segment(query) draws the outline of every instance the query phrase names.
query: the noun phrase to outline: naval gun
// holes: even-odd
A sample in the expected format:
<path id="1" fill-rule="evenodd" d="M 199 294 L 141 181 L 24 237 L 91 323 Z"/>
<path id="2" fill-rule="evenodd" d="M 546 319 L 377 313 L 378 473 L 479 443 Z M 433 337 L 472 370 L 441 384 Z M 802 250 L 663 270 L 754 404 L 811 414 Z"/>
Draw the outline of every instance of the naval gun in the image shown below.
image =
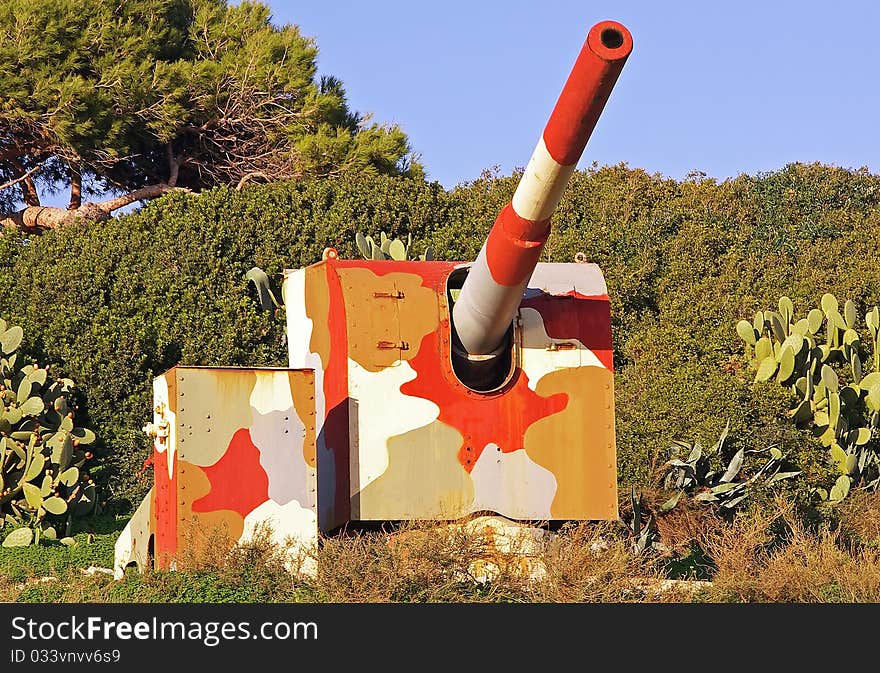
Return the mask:
<path id="1" fill-rule="evenodd" d="M 245 540 L 266 523 L 277 540 L 304 549 L 345 526 L 399 520 L 456 520 L 487 511 L 512 522 L 617 519 L 613 373 L 609 300 L 602 272 L 595 264 L 540 262 L 552 216 L 633 46 L 630 32 L 618 22 L 602 21 L 591 28 L 510 203 L 500 211 L 475 262 L 346 260 L 330 249 L 318 263 L 285 272 L 282 283 L 289 351 L 289 368 L 174 367 L 153 380 L 153 421 L 143 428 L 153 439 L 153 487 L 116 542 L 115 569 L 119 577 L 128 564 L 172 568 L 220 527 L 230 542 Z"/>
<path id="2" fill-rule="evenodd" d="M 607 21 L 597 24 L 591 29 L 510 202 L 500 212 L 475 262 L 470 268 L 453 311 L 453 331 L 457 338 L 454 353 L 458 370 L 477 385 L 490 385 L 500 370 L 497 360 L 502 352 L 509 349 L 509 328 L 520 307 L 524 292 L 535 269 L 550 232 L 551 217 L 602 112 L 632 47 L 632 39 L 626 28 L 617 22 Z"/>

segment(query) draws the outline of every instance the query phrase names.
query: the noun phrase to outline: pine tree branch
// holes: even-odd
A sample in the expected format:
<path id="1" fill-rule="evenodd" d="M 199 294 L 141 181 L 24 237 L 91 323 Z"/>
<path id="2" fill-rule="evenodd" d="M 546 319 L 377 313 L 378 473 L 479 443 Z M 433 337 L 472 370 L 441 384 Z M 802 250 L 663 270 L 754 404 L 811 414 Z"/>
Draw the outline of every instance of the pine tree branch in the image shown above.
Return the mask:
<path id="1" fill-rule="evenodd" d="M 19 183 L 27 180 L 31 178 L 31 176 L 43 168 L 43 164 L 42 163 L 37 166 L 29 170 L 22 175 L 1 185 L 0 186 L 0 192 Z"/>
<path id="2" fill-rule="evenodd" d="M 169 192 L 175 191 L 189 193 L 191 190 L 179 187 L 175 187 L 166 183 L 158 183 L 160 184 L 149 185 L 112 199 L 107 200 L 96 203 L 95 205 L 108 214 L 118 209 L 135 202 L 142 200 L 155 198 Z"/>

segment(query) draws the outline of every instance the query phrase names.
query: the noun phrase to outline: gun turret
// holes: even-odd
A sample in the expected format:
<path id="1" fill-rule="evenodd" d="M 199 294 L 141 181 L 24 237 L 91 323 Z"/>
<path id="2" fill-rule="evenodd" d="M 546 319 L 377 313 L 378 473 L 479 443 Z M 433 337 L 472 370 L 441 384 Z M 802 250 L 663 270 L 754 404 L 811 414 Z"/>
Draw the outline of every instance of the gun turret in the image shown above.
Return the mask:
<path id="1" fill-rule="evenodd" d="M 632 38 L 625 26 L 613 21 L 604 21 L 592 26 L 510 203 L 501 210 L 476 260 L 471 266 L 453 309 L 453 327 L 461 348 L 455 355 L 481 369 L 504 350 L 507 343 L 506 335 L 517 312 L 525 289 L 539 259 L 550 232 L 550 219 L 572 174 L 632 48 Z"/>
<path id="2" fill-rule="evenodd" d="M 621 24 L 607 21 L 592 27 L 511 202 L 500 212 L 476 262 L 381 260 L 345 260 L 329 248 L 319 263 L 284 271 L 283 288 L 290 368 L 176 367 L 153 379 L 153 421 L 144 429 L 154 438 L 153 488 L 117 541 L 114 566 L 119 578 L 128 564 L 180 567 L 215 528 L 229 542 L 247 540 L 266 522 L 279 545 L 306 560 L 299 570 L 314 573 L 313 554 L 321 535 L 380 521 L 451 520 L 489 511 L 512 521 L 618 520 L 611 320 L 607 286 L 597 264 L 537 263 L 550 231 L 550 219 L 632 47 L 631 35 Z M 247 276 L 262 286 L 266 279 L 253 270 Z M 270 308 L 278 302 L 261 290 Z"/>

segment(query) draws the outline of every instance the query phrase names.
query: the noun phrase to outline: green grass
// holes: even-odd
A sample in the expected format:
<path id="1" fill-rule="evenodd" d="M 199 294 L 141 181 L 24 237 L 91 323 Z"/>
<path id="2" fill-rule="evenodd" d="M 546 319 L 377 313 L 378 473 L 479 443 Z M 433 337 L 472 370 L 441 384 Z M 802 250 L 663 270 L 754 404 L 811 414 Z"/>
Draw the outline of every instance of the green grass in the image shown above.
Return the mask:
<path id="1" fill-rule="evenodd" d="M 9 580 L 20 582 L 32 577 L 56 576 L 74 568 L 84 569 L 93 566 L 112 568 L 115 540 L 127 522 L 127 518 L 111 515 L 101 515 L 87 519 L 78 520 L 72 533 L 77 544 L 69 547 L 56 542 L 48 542 L 27 547 L 0 548 L 0 576 L 4 576 Z"/>

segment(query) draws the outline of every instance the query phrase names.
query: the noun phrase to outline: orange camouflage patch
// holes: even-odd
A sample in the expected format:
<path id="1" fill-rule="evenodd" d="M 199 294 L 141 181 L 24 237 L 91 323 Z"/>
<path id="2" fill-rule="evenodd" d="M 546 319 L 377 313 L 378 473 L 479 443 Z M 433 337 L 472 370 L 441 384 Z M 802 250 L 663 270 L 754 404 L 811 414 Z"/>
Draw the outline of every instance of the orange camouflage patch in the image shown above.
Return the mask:
<path id="1" fill-rule="evenodd" d="M 433 289 L 422 286 L 423 279 L 420 275 L 398 272 L 378 275 L 368 268 L 338 268 L 345 302 L 349 357 L 370 372 L 376 372 L 400 360 L 413 359 L 424 336 L 438 329 L 439 323 L 437 296 Z"/>
<path id="2" fill-rule="evenodd" d="M 320 357 L 323 369 L 327 369 L 329 365 L 331 346 L 331 341 L 329 329 L 330 297 L 327 275 L 333 272 L 332 267 L 326 264 L 317 264 L 305 268 L 305 313 L 312 322 L 312 328 L 309 345 L 309 350 L 315 353 Z"/>
<path id="3" fill-rule="evenodd" d="M 583 518 L 594 519 L 617 518 L 616 477 L 616 457 L 614 427 L 613 374 L 607 368 L 591 366 L 557 370 L 545 375 L 537 382 L 536 393 L 544 397 L 562 393 L 567 395 L 568 403 L 560 413 L 537 420 L 525 433 L 525 449 L 533 461 L 551 471 L 557 480 L 557 493 L 550 507 L 553 519 Z"/>
<path id="4" fill-rule="evenodd" d="M 212 485 L 203 469 L 197 465 L 180 460 L 178 475 L 179 490 L 178 523 L 177 531 L 178 547 L 185 557 L 177 556 L 178 567 L 185 566 L 204 552 L 207 545 L 217 543 L 218 535 L 222 538 L 229 536 L 233 541 L 239 538 L 243 530 L 243 519 L 238 513 L 227 510 L 207 512 L 193 512 L 193 503 L 210 492 Z"/>
<path id="5" fill-rule="evenodd" d="M 303 458 L 307 465 L 317 468 L 316 445 L 315 400 L 314 373 L 310 371 L 288 372 L 291 394 L 295 412 L 305 427 L 305 438 L 303 444 Z M 303 385 L 302 377 L 307 379 L 308 385 Z"/>
<path id="6" fill-rule="evenodd" d="M 238 513 L 243 518 L 259 505 L 268 500 L 268 476 L 260 463 L 260 452 L 253 442 L 248 428 L 242 428 L 233 435 L 224 454 L 215 464 L 201 468 L 211 484 L 209 492 L 192 502 L 192 511 L 199 513 L 228 509 Z"/>

